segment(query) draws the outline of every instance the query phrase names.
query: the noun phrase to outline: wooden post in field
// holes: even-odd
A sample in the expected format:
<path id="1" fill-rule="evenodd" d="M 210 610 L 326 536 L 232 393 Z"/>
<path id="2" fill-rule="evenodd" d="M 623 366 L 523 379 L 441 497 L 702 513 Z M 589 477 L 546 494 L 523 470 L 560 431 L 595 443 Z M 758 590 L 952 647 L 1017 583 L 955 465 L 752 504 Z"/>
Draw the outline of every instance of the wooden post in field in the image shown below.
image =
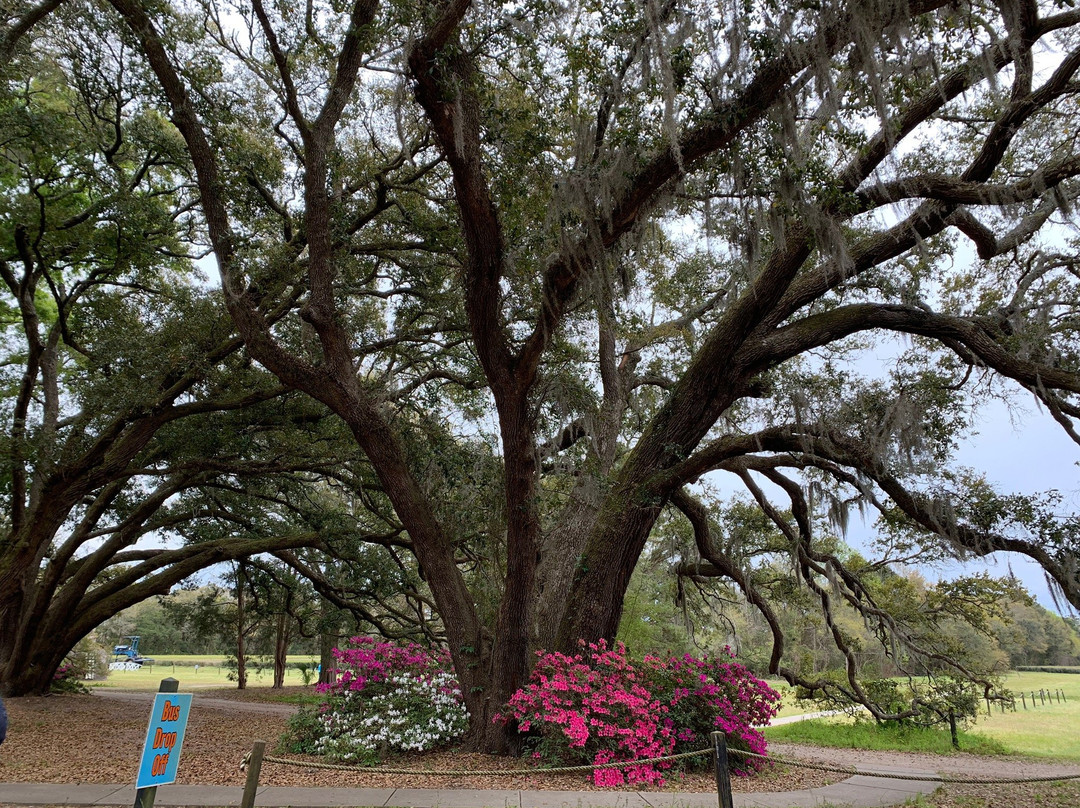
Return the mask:
<path id="1" fill-rule="evenodd" d="M 959 746 L 956 720 L 954 711 L 951 708 L 948 715 L 952 746 L 959 751 L 960 746 Z"/>
<path id="2" fill-rule="evenodd" d="M 726 738 L 726 733 L 716 731 L 711 733 L 714 752 L 715 775 L 718 793 L 718 808 L 733 808 L 733 801 L 731 787 Z"/>
<path id="3" fill-rule="evenodd" d="M 1023 706 L 1025 710 L 1027 710 L 1026 699 L 1026 698 L 1025 694 L 1021 693 Z"/>
<path id="4" fill-rule="evenodd" d="M 242 799 L 241 808 L 253 808 L 261 771 L 261 766 L 265 750 L 265 740 L 255 740 L 248 763 L 247 776 Z"/>

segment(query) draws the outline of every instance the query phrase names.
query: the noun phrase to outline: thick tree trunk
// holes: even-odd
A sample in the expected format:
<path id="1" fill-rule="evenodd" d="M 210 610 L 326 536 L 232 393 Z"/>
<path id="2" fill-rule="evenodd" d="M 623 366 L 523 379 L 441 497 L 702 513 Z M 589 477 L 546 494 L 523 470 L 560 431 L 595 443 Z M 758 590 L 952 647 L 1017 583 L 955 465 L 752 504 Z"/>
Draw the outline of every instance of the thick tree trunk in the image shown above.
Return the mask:
<path id="1" fill-rule="evenodd" d="M 336 667 L 336 661 L 333 655 L 333 651 L 339 641 L 339 636 L 337 632 L 326 630 L 320 636 L 320 666 L 318 682 L 322 684 L 327 684 L 333 681 L 334 677 L 333 671 Z"/>
<path id="2" fill-rule="evenodd" d="M 39 635 L 24 654 L 9 657 L 0 664 L 0 695 L 9 696 L 44 695 L 49 693 L 54 675 L 79 638 L 72 640 L 69 635 L 63 636 L 49 636 Z"/>
<path id="3" fill-rule="evenodd" d="M 507 524 L 506 577 L 495 628 L 488 679 L 483 700 L 483 711 L 472 719 L 482 743 L 481 751 L 498 754 L 510 753 L 509 736 L 496 719 L 514 693 L 526 683 L 530 666 L 530 613 L 534 599 L 537 566 L 541 535 L 538 508 L 539 471 L 532 418 L 526 389 L 515 389 L 497 397 L 505 458 L 504 465 Z"/>
<path id="4" fill-rule="evenodd" d="M 563 622 L 575 575 L 585 543 L 595 523 L 597 509 L 593 502 L 576 498 L 560 515 L 558 522 L 544 537 L 537 574 L 538 580 L 530 624 L 531 634 L 530 652 L 556 649 L 559 629 Z"/>
<path id="5" fill-rule="evenodd" d="M 619 493 L 615 492 L 608 498 L 576 567 L 573 581 L 554 647 L 564 652 L 571 652 L 579 641 L 594 642 L 601 639 L 611 642 L 616 635 L 622 614 L 623 602 L 632 574 L 652 528 L 662 508 L 662 503 L 636 505 L 633 488 Z"/>

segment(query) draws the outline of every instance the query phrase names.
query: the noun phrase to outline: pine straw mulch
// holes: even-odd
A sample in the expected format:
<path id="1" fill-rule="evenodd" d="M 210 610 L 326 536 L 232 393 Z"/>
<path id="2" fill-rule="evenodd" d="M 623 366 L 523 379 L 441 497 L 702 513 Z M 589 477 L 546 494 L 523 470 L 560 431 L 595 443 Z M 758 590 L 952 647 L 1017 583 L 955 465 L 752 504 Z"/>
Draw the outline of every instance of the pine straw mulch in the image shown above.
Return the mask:
<path id="1" fill-rule="evenodd" d="M 93 695 L 57 695 L 45 697 L 12 698 L 6 701 L 10 719 L 9 736 L 0 750 L 0 782 L 81 783 L 120 783 L 133 782 L 149 718 L 149 695 L 146 706 Z M 394 775 L 309 769 L 266 763 L 259 779 L 262 785 L 324 787 L 517 789 L 526 790 L 595 790 L 589 777 L 578 774 L 541 774 L 525 760 L 451 751 L 401 756 L 388 764 L 399 768 L 524 770 L 517 776 L 453 776 Z M 280 701 L 280 695 L 262 687 L 245 692 L 223 691 L 196 694 L 184 742 L 177 782 L 181 784 L 242 785 L 245 779 L 238 766 L 254 739 L 266 739 L 269 751 L 274 750 L 288 720 L 285 715 L 244 712 L 230 708 L 223 700 Z M 806 789 L 845 779 L 844 775 L 834 775 L 798 768 L 784 770 L 777 766 L 753 777 L 733 777 L 734 792 L 773 792 Z M 627 790 L 657 790 L 695 792 L 715 792 L 715 783 L 711 772 L 671 776 L 664 789 L 647 789 L 640 785 L 627 786 Z M 200 707 L 201 696 L 213 703 Z"/>

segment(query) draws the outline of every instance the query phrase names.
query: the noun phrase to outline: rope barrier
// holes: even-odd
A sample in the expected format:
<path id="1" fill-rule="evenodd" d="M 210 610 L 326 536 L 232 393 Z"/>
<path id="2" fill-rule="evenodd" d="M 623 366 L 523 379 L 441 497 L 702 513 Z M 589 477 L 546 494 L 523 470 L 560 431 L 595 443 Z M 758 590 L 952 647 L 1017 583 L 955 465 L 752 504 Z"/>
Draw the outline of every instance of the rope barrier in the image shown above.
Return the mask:
<path id="1" fill-rule="evenodd" d="M 441 776 L 525 776 L 536 774 L 576 773 L 604 769 L 613 769 L 686 759 L 712 753 L 711 747 L 700 750 L 655 758 L 627 761 L 619 761 L 601 764 L 524 769 L 491 769 L 487 770 L 467 769 L 449 769 L 439 770 L 372 767 L 305 761 L 266 755 L 262 758 L 263 762 L 319 769 L 364 772 L 374 774 Z M 244 771 L 251 755 L 250 751 L 242 760 L 240 770 Z"/>
<path id="2" fill-rule="evenodd" d="M 648 759 L 550 768 L 481 770 L 471 769 L 429 769 L 383 768 L 298 760 L 275 756 L 263 756 L 263 762 L 306 768 L 379 774 L 436 776 L 527 776 L 541 774 L 578 773 L 604 769 L 623 768 L 686 759 L 712 753 L 711 747 L 690 752 Z M 921 782 L 939 782 L 943 784 L 981 785 L 994 784 L 1016 784 L 1080 780 L 1080 773 L 1064 775 L 1011 778 L 961 778 L 944 775 L 922 775 L 858 770 L 853 767 L 832 766 L 789 758 L 762 755 L 729 747 L 727 753 L 777 764 L 848 775 Z M 250 751 L 241 761 L 240 770 L 244 771 L 251 757 Z"/>

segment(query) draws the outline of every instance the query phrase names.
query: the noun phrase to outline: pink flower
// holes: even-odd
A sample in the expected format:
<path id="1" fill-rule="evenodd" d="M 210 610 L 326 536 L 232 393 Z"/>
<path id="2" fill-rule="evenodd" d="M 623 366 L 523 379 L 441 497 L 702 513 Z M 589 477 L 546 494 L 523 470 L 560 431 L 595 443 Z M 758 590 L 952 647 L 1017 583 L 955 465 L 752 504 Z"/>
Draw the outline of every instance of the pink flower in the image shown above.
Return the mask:
<path id="1" fill-rule="evenodd" d="M 638 782 L 660 783 L 671 764 L 636 764 L 632 763 L 680 751 L 690 751 L 707 745 L 707 734 L 716 726 L 742 741 L 754 752 L 764 753 L 765 740 L 753 726 L 766 723 L 776 713 L 779 695 L 731 659 L 730 650 L 720 659 L 698 658 L 687 655 L 665 659 L 651 655 L 635 666 L 620 643 L 609 649 L 605 642 L 582 643 L 575 655 L 539 652 L 530 682 L 511 698 L 508 708 L 519 722 L 519 729 L 542 738 L 537 755 L 567 761 L 592 762 L 624 761 L 631 765 L 622 770 L 594 770 L 594 783 L 607 786 Z M 679 725 L 671 718 L 673 706 L 678 706 Z"/>

